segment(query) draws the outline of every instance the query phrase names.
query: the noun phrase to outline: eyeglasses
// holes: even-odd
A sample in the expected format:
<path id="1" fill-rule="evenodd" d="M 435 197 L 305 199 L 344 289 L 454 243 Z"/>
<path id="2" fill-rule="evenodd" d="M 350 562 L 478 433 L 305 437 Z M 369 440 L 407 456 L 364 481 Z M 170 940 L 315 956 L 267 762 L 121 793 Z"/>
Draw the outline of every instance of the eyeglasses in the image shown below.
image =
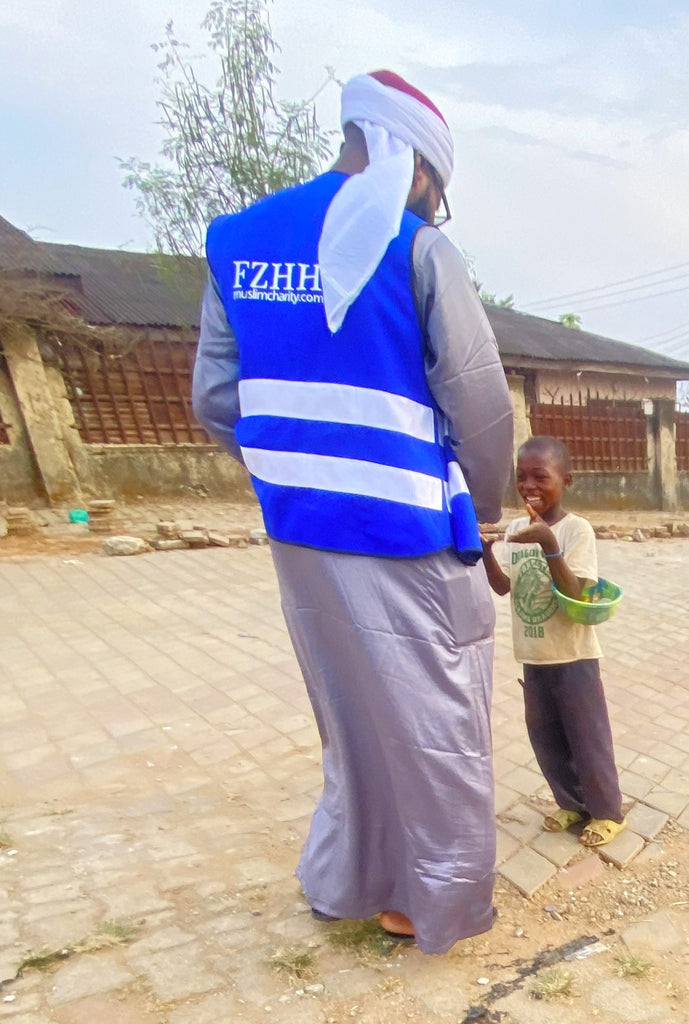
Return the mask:
<path id="1" fill-rule="evenodd" d="M 442 208 L 436 211 L 433 223 L 437 228 L 442 226 L 451 220 L 451 212 L 442 181 L 436 169 L 424 158 L 422 158 L 426 169 L 440 195 L 441 199 Z"/>

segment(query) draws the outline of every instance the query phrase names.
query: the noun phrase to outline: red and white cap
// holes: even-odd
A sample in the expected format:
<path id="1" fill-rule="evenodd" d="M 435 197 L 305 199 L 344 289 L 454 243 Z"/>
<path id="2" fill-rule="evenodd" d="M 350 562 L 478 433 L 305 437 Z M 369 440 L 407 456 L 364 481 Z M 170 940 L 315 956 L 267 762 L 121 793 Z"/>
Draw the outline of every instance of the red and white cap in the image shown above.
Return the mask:
<path id="1" fill-rule="evenodd" d="M 364 132 L 370 162 L 364 171 L 349 177 L 334 198 L 326 214 L 319 245 L 319 258 L 326 316 L 330 330 L 334 333 L 341 325 L 348 309 L 376 270 L 391 240 L 397 236 L 413 179 L 415 150 L 425 157 L 438 173 L 446 188 L 453 170 L 453 143 L 446 121 L 430 99 L 394 72 L 377 71 L 350 79 L 344 86 L 341 101 L 341 124 L 353 122 Z"/>

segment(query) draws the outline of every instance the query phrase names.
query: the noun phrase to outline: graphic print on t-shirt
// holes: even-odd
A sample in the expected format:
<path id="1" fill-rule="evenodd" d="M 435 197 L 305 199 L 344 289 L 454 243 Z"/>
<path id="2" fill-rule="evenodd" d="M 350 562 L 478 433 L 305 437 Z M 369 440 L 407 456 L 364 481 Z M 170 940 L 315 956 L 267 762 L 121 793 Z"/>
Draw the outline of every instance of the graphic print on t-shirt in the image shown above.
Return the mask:
<path id="1" fill-rule="evenodd" d="M 539 547 L 531 549 L 511 551 L 512 564 L 520 562 L 513 588 L 513 600 L 515 612 L 522 621 L 529 625 L 542 624 L 556 613 L 558 606 L 557 599 L 551 587 L 551 578 Z"/>

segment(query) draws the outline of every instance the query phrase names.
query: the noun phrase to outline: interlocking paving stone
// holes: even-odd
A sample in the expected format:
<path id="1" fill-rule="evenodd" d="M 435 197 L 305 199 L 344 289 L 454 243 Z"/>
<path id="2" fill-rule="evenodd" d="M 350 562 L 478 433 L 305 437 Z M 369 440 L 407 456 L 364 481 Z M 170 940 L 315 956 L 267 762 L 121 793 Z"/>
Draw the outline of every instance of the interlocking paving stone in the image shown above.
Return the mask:
<path id="1" fill-rule="evenodd" d="M 595 854 L 587 853 L 582 859 L 572 864 L 565 870 L 558 872 L 556 879 L 558 887 L 563 891 L 570 891 L 596 881 L 605 873 L 606 869 L 604 862 Z"/>
<path id="2" fill-rule="evenodd" d="M 665 713 L 658 716 L 655 721 L 660 725 L 667 728 L 673 732 L 676 732 L 685 728 L 686 728 L 686 720 L 683 719 L 674 714 Z"/>
<path id="3" fill-rule="evenodd" d="M 495 787 L 495 811 L 498 816 L 519 801 L 519 794 L 515 791 L 505 786 L 500 782 L 496 782 Z"/>
<path id="4" fill-rule="evenodd" d="M 262 857 L 253 857 L 235 864 L 239 874 L 252 883 L 258 885 L 292 876 L 292 870 Z"/>
<path id="5" fill-rule="evenodd" d="M 228 993 L 215 993 L 195 1003 L 188 1002 L 171 1013 L 169 1017 L 169 1024 L 219 1024 L 223 1022 L 241 1021 L 242 1004 L 232 992 Z"/>
<path id="6" fill-rule="evenodd" d="M 502 746 L 501 755 L 516 765 L 527 765 L 532 762 L 534 757 L 532 748 L 528 742 L 523 740 L 515 740 Z"/>
<path id="7" fill-rule="evenodd" d="M 558 867 L 563 867 L 582 849 L 576 834 L 566 831 L 553 833 L 544 831 L 530 843 L 531 848 L 548 859 Z"/>
<path id="8" fill-rule="evenodd" d="M 644 839 L 627 827 L 623 832 L 619 833 L 612 841 L 605 845 L 596 848 L 603 859 L 612 863 L 618 868 L 622 868 L 634 858 L 645 846 Z"/>
<path id="9" fill-rule="evenodd" d="M 496 865 L 499 866 L 510 857 L 514 855 L 521 846 L 520 842 L 515 838 L 507 833 L 498 825 L 496 832 Z"/>
<path id="10" fill-rule="evenodd" d="M 687 753 L 666 743 L 664 744 L 657 744 L 650 748 L 649 752 L 649 756 L 671 767 L 680 768 L 686 764 L 688 757 Z"/>
<path id="11" fill-rule="evenodd" d="M 256 919 L 251 913 L 234 912 L 216 915 L 206 922 L 202 923 L 199 929 L 202 933 L 211 935 L 236 935 L 240 933 L 248 933 L 255 931 Z"/>
<path id="12" fill-rule="evenodd" d="M 660 911 L 643 920 L 635 923 L 626 928 L 621 935 L 622 940 L 629 948 L 645 952 L 649 951 L 663 953 L 682 945 L 685 945 L 686 941 L 682 933 L 677 927 L 669 914 L 664 911 Z"/>
<path id="13" fill-rule="evenodd" d="M 49 1004 L 57 1005 L 84 997 L 121 988 L 134 980 L 134 975 L 117 963 L 102 956 L 85 956 L 58 969 L 52 979 L 52 985 L 48 997 Z"/>
<path id="14" fill-rule="evenodd" d="M 164 1002 L 182 999 L 223 987 L 225 980 L 221 975 L 209 970 L 203 962 L 201 945 L 196 941 L 179 947 L 137 957 L 129 958 L 128 963 L 133 971 L 146 977 L 158 999 Z"/>
<path id="15" fill-rule="evenodd" d="M 99 891 L 99 899 L 106 905 L 109 917 L 113 919 L 123 919 L 166 909 L 171 904 L 152 890 L 149 883 L 143 882 L 130 883 L 125 887 L 119 886 L 114 889 Z"/>
<path id="16" fill-rule="evenodd" d="M 657 790 L 653 789 L 644 798 L 645 803 L 679 819 L 683 812 L 689 805 L 689 795 L 668 791 L 663 789 Z"/>
<path id="17" fill-rule="evenodd" d="M 69 901 L 80 895 L 79 889 L 79 885 L 72 881 L 59 884 L 53 883 L 37 888 L 25 888 L 24 897 L 28 905 L 41 905 L 52 904 L 57 900 Z"/>
<path id="18" fill-rule="evenodd" d="M 626 768 L 638 757 L 638 751 L 629 748 L 620 743 L 615 740 L 614 747 L 615 759 L 618 770 Z"/>
<path id="19" fill-rule="evenodd" d="M 503 776 L 501 781 L 510 788 L 522 795 L 527 797 L 537 792 L 543 786 L 543 778 L 539 773 L 523 766 L 519 766 L 508 771 Z"/>
<path id="20" fill-rule="evenodd" d="M 684 731 L 674 734 L 671 740 L 669 741 L 671 745 L 689 754 L 689 736 L 686 731 L 686 726 Z"/>
<path id="21" fill-rule="evenodd" d="M 668 1006 L 652 1001 L 631 982 L 623 978 L 606 980 L 593 986 L 589 995 L 590 1002 L 597 1013 L 602 1011 L 616 1019 L 626 1022 L 661 1021 L 668 1021 Z"/>
<path id="22" fill-rule="evenodd" d="M 500 825 L 510 834 L 523 843 L 527 843 L 541 833 L 543 826 L 543 815 L 541 811 L 531 805 L 520 802 L 510 807 L 499 815 Z"/>
<path id="23" fill-rule="evenodd" d="M 630 797 L 637 799 L 643 799 L 653 787 L 653 781 L 626 769 L 619 772 L 619 781 L 623 796 Z"/>
<path id="24" fill-rule="evenodd" d="M 499 873 L 518 888 L 524 895 L 530 896 L 548 881 L 557 872 L 555 866 L 539 854 L 528 848 L 524 848 L 500 866 Z"/>
<path id="25" fill-rule="evenodd" d="M 639 755 L 629 766 L 630 771 L 649 779 L 656 783 L 661 783 L 668 773 L 670 767 L 668 764 L 647 755 Z"/>
<path id="26" fill-rule="evenodd" d="M 638 801 L 626 815 L 627 827 L 647 840 L 653 839 L 667 823 L 669 815 Z"/>
<path id="27" fill-rule="evenodd" d="M 68 919 L 71 915 L 83 911 L 85 907 L 83 899 L 79 898 L 77 893 L 72 893 L 69 899 L 46 901 L 25 909 L 23 915 L 24 921 L 28 923 L 38 922 L 46 918 L 55 918 Z"/>
<path id="28" fill-rule="evenodd" d="M 663 788 L 685 795 L 689 798 L 689 772 L 673 768 L 668 772 L 663 781 Z"/>
<path id="29" fill-rule="evenodd" d="M 39 1024 L 48 1024 L 55 1019 L 32 1011 L 39 1011 L 41 1004 L 41 994 L 36 991 L 26 991 L 23 981 L 10 984 L 9 990 L 3 989 L 7 995 L 14 995 L 15 999 L 7 1004 L 0 1002 L 0 1019 L 7 1019 L 13 1024 L 27 1024 L 35 1022 Z"/>
<path id="30" fill-rule="evenodd" d="M 196 939 L 194 934 L 183 930 L 176 925 L 156 931 L 133 943 L 129 946 L 127 954 L 129 958 L 134 958 L 150 952 L 157 952 L 177 946 L 181 946 Z"/>

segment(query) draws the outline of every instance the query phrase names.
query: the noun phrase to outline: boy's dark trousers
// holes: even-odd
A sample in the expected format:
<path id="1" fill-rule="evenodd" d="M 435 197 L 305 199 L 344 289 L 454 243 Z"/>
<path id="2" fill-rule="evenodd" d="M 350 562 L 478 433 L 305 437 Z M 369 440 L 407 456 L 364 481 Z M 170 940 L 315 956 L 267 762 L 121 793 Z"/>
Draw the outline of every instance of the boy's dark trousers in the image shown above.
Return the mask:
<path id="1" fill-rule="evenodd" d="M 584 659 L 567 663 L 551 665 L 524 664 L 524 690 L 526 726 L 538 763 L 559 807 L 599 819 L 622 821 L 620 788 L 615 763 L 610 723 L 597 659 Z"/>

